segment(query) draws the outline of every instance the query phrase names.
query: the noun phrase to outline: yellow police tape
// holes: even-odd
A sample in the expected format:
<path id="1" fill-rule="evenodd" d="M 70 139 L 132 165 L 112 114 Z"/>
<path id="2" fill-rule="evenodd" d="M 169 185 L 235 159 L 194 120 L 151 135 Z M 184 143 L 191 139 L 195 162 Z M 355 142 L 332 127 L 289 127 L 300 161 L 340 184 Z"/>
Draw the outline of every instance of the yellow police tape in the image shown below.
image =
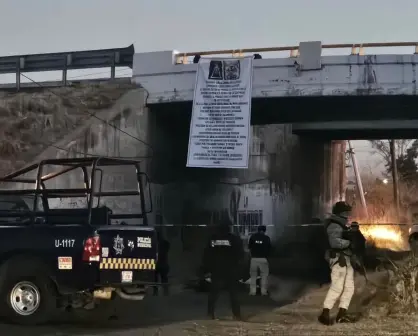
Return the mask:
<path id="1" fill-rule="evenodd" d="M 156 266 L 155 259 L 148 259 L 126 258 L 102 258 L 100 265 L 100 269 L 122 269 L 145 270 L 155 270 Z"/>

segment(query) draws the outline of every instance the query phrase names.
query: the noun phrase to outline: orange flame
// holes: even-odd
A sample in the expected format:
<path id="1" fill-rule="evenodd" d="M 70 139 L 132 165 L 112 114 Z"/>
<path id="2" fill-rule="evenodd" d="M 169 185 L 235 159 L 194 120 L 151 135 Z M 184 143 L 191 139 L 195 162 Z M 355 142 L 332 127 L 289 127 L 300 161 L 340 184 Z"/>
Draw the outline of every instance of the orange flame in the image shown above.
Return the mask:
<path id="1" fill-rule="evenodd" d="M 405 240 L 400 229 L 396 225 L 391 226 L 373 225 L 361 225 L 361 231 L 367 240 L 373 241 L 378 248 L 385 248 L 390 249 L 396 251 L 405 250 L 408 248 Z"/>

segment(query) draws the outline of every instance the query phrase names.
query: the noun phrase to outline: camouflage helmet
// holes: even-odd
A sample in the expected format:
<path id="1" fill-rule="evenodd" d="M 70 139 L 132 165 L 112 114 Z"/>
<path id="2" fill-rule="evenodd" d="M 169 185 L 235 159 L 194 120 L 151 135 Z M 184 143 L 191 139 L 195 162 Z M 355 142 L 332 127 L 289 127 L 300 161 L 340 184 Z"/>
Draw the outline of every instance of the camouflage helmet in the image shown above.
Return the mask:
<path id="1" fill-rule="evenodd" d="M 338 201 L 340 202 L 335 203 L 332 209 L 332 213 L 335 215 L 338 215 L 344 212 L 350 212 L 352 209 L 352 207 L 347 203 L 343 201 Z"/>

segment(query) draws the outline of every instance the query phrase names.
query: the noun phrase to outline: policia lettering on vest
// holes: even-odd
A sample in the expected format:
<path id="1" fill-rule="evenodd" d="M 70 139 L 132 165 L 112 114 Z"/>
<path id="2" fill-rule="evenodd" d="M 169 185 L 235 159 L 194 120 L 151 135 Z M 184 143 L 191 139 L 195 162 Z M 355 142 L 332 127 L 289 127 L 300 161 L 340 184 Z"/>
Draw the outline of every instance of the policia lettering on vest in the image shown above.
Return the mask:
<path id="1" fill-rule="evenodd" d="M 361 240 L 357 240 L 359 235 L 364 238 L 359 230 L 354 230 L 359 224 L 353 223 L 353 230 L 349 230 L 348 221 L 352 209 L 350 205 L 344 202 L 337 202 L 333 207 L 331 216 L 325 220 L 324 226 L 326 234 L 328 238 L 328 246 L 325 257 L 329 264 L 331 273 L 331 284 L 323 304 L 323 310 L 321 314 L 318 318 L 319 322 L 326 325 L 331 325 L 333 321 L 330 316 L 330 311 L 339 299 L 339 310 L 336 319 L 337 323 L 355 322 L 348 314 L 347 316 L 347 311 L 354 293 L 354 270 L 353 266 L 357 263 L 359 254 L 363 251 L 362 247 L 354 243 L 354 241 L 359 241 L 361 246 Z"/>

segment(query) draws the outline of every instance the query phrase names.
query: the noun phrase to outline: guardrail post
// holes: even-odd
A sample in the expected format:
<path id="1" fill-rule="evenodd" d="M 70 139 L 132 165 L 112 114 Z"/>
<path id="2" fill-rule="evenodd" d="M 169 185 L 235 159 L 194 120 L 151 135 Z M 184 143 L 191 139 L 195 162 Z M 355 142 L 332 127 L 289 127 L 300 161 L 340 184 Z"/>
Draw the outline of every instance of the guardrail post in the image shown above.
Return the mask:
<path id="1" fill-rule="evenodd" d="M 62 78 L 63 86 L 67 86 L 67 54 L 64 58 L 64 65 L 62 73 Z"/>
<path id="2" fill-rule="evenodd" d="M 111 79 L 114 80 L 115 78 L 116 62 L 116 55 L 115 52 L 112 56 L 112 60 L 111 73 Z"/>
<path id="3" fill-rule="evenodd" d="M 18 92 L 20 90 L 21 82 L 21 71 L 20 62 L 20 58 L 19 58 L 16 63 L 17 63 L 16 66 L 16 88 Z"/>
<path id="4" fill-rule="evenodd" d="M 182 62 L 180 63 L 187 64 L 188 64 L 188 58 L 186 54 L 184 54 L 182 58 Z"/>

